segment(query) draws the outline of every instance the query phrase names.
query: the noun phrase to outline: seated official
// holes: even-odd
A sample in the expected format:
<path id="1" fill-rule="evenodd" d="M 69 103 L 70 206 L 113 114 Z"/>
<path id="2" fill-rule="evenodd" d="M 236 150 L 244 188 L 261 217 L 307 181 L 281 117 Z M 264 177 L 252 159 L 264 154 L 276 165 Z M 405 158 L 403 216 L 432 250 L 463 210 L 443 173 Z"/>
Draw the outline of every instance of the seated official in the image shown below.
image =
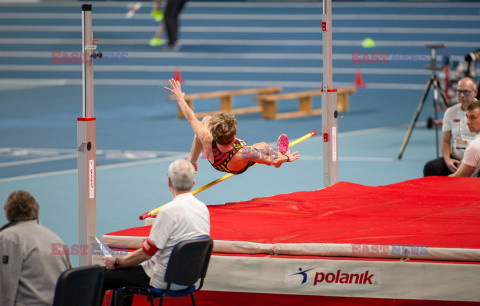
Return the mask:
<path id="1" fill-rule="evenodd" d="M 210 231 L 210 222 L 209 211 L 205 204 L 194 197 L 190 191 L 194 184 L 194 175 L 195 171 L 193 166 L 188 160 L 176 160 L 168 167 L 168 186 L 173 198 L 171 202 L 161 207 L 152 227 L 149 237 L 144 242 L 142 247 L 124 257 L 104 257 L 105 267 L 105 275 L 103 287 L 104 291 L 127 286 L 152 287 L 166 289 L 167 285 L 164 281 L 164 277 L 170 256 L 174 246 L 179 242 L 209 235 Z M 132 303 L 132 297 L 124 298 L 124 305 Z M 186 288 L 172 285 L 171 289 L 176 290 Z"/>
<path id="2" fill-rule="evenodd" d="M 53 254 L 53 245 L 64 245 L 63 241 L 53 232 L 40 224 L 38 220 L 39 206 L 31 194 L 22 190 L 10 193 L 4 206 L 6 216 L 9 223 L 0 230 L 0 305 L 4 306 L 19 305 L 52 305 L 57 281 L 61 273 L 72 267 L 68 254 Z"/>

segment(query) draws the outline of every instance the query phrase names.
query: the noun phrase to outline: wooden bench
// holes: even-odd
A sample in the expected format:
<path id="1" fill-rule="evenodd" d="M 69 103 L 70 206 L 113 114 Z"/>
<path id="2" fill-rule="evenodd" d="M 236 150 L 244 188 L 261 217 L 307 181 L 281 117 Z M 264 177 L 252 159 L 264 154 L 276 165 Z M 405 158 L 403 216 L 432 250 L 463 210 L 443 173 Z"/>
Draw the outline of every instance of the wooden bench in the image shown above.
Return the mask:
<path id="1" fill-rule="evenodd" d="M 265 119 L 286 119 L 321 114 L 322 109 L 312 109 L 313 97 L 322 95 L 322 90 L 314 90 L 310 91 L 270 95 L 265 95 L 258 97 L 262 110 L 262 117 Z M 345 111 L 349 109 L 348 94 L 355 93 L 356 89 L 354 88 L 341 88 L 337 90 L 337 108 L 339 112 Z M 299 105 L 299 111 L 278 113 L 277 108 L 277 100 L 287 100 L 289 99 L 298 99 Z"/>
<path id="2" fill-rule="evenodd" d="M 262 110 L 260 103 L 260 99 L 265 95 L 270 95 L 276 93 L 280 93 L 283 89 L 280 87 L 266 87 L 264 88 L 255 88 L 225 91 L 211 92 L 186 95 L 185 100 L 191 109 L 194 110 L 194 100 L 216 98 L 220 98 L 220 110 L 203 112 L 196 113 L 197 117 L 201 118 L 205 116 L 224 112 L 238 114 L 244 114 L 248 113 L 261 112 Z M 238 108 L 234 109 L 233 106 L 233 100 L 234 96 L 247 95 L 252 95 L 254 94 L 259 95 L 255 98 L 258 100 L 259 105 L 251 107 Z M 178 109 L 178 117 L 185 118 L 179 107 Z"/>

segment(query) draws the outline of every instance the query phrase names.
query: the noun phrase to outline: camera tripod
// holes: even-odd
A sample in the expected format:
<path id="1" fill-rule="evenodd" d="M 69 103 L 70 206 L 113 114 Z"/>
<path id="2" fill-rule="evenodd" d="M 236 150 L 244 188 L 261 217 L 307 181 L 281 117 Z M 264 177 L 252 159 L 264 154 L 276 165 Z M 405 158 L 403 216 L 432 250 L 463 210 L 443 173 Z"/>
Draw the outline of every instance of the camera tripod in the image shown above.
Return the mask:
<path id="1" fill-rule="evenodd" d="M 439 96 L 442 96 L 444 102 L 447 107 L 445 102 L 446 100 L 440 86 L 437 76 L 436 72 L 442 70 L 442 67 L 438 67 L 436 64 L 436 58 L 437 54 L 436 49 L 439 48 L 444 47 L 444 45 L 440 43 L 425 43 L 425 47 L 430 48 L 430 66 L 426 66 L 425 68 L 431 70 L 432 74 L 426 84 L 426 86 L 416 111 L 413 117 L 406 135 L 400 149 L 399 155 L 397 157 L 398 160 L 401 159 L 409 140 L 421 111 L 424 105 L 426 99 L 432 87 L 433 87 L 433 95 L 434 117 L 435 122 L 438 122 L 438 104 Z M 437 159 L 439 156 L 438 126 L 436 123 L 435 127 L 436 151 Z"/>

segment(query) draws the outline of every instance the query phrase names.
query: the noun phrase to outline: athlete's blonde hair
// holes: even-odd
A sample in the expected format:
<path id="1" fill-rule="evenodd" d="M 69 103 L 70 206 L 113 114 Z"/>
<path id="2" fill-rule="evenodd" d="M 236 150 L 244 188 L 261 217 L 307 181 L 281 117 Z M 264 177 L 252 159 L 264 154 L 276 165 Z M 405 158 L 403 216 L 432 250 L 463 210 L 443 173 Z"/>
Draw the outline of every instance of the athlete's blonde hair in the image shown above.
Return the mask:
<path id="1" fill-rule="evenodd" d="M 212 135 L 215 142 L 222 145 L 226 145 L 232 142 L 235 138 L 237 131 L 236 126 L 238 123 L 233 114 L 225 113 L 220 113 L 211 117 L 209 122 L 210 126 L 210 131 Z"/>

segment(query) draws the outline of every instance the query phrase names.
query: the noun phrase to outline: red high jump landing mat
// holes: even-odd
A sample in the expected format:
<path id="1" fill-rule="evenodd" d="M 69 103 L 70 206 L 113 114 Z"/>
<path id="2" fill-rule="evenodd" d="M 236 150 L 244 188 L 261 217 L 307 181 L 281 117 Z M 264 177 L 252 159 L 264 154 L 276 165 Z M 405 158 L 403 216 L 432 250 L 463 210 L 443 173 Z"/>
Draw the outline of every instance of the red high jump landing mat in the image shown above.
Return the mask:
<path id="1" fill-rule="evenodd" d="M 198 305 L 301 305 L 322 303 L 339 305 L 364 304 L 463 304 L 480 301 L 480 178 L 465 178 L 429 177 L 376 187 L 371 187 L 345 182 L 340 182 L 321 190 L 292 193 L 254 199 L 250 201 L 209 206 L 211 221 L 211 235 L 215 242 L 214 249 L 204 287 L 196 294 Z M 104 239 L 108 244 L 137 249 L 148 235 L 151 225 L 105 234 Z M 170 297 L 167 305 L 179 305 L 189 301 Z"/>

